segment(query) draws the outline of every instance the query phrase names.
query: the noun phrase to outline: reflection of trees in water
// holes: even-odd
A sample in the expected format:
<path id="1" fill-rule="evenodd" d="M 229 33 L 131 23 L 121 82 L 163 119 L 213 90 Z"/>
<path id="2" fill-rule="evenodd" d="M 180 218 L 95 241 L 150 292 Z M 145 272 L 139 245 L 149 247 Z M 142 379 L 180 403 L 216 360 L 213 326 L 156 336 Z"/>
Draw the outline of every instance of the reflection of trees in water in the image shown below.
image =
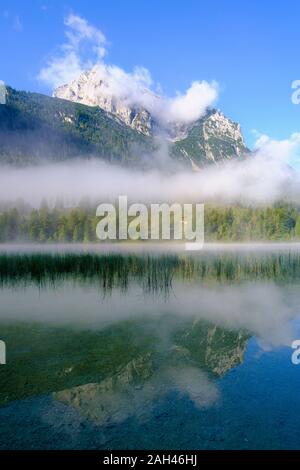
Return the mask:
<path id="1" fill-rule="evenodd" d="M 195 280 L 217 282 L 229 282 L 251 280 L 295 280 L 300 279 L 300 253 L 279 252 L 222 253 L 191 255 L 186 254 L 182 255 L 171 254 L 159 255 L 107 254 L 78 254 L 70 253 L 38 254 L 0 254 L 0 284 L 12 286 L 22 284 L 36 283 L 40 286 L 53 285 L 67 279 L 79 283 L 92 283 L 98 286 L 104 293 L 108 293 L 116 287 L 126 291 L 132 281 L 139 284 L 145 293 L 169 293 L 174 279 L 185 282 Z"/>

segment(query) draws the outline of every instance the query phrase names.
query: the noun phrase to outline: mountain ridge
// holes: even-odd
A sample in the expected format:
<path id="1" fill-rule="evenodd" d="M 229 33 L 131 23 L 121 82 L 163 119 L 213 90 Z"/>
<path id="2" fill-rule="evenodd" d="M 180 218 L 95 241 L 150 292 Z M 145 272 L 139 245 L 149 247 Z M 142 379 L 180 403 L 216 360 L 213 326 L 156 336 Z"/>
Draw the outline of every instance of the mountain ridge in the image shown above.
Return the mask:
<path id="1" fill-rule="evenodd" d="M 0 106 L 0 162 L 6 164 L 24 165 L 48 161 L 62 161 L 77 158 L 99 158 L 110 162 L 136 166 L 151 164 L 151 156 L 159 152 L 163 142 L 166 143 L 166 152 L 172 161 L 181 163 L 196 170 L 210 163 L 217 164 L 222 161 L 234 158 L 242 158 L 247 151 L 239 125 L 228 119 L 218 110 L 209 110 L 204 117 L 187 127 L 178 140 L 172 140 L 162 132 L 154 132 L 150 135 L 127 124 L 118 116 L 96 106 L 90 106 L 68 100 L 30 92 L 17 91 L 7 86 L 6 93 L 6 104 Z M 156 156 L 152 161 L 154 168 L 159 162 Z"/>

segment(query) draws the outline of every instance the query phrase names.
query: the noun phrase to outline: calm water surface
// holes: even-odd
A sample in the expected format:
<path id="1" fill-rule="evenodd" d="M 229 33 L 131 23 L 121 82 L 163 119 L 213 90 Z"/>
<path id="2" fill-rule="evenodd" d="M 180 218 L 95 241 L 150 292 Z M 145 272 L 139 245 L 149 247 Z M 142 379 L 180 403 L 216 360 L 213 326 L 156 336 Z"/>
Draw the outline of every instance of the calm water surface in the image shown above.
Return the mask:
<path id="1" fill-rule="evenodd" d="M 0 366 L 0 449 L 173 449 L 300 449 L 300 405 L 299 401 L 300 367 L 291 363 L 292 341 L 300 337 L 300 251 L 297 245 L 210 248 L 200 253 L 187 253 L 180 250 L 146 250 L 133 247 L 121 251 L 116 248 L 103 250 L 80 248 L 3 247 L 0 251 L 0 339 L 6 342 L 8 364 Z"/>

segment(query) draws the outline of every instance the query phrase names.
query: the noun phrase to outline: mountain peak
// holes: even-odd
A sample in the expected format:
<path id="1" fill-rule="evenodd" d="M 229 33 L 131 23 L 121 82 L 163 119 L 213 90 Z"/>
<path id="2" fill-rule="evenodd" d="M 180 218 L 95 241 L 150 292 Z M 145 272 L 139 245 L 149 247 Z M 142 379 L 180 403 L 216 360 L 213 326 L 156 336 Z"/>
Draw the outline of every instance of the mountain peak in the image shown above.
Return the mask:
<path id="1" fill-rule="evenodd" d="M 87 71 L 83 72 L 77 79 L 68 84 L 61 86 L 54 90 L 53 96 L 75 102 L 91 106 L 97 106 L 105 111 L 110 113 L 127 125 L 141 133 L 148 136 L 152 134 L 155 124 L 150 112 L 147 109 L 146 104 L 160 99 L 152 91 L 144 87 L 139 88 L 137 95 L 144 97 L 144 106 L 134 100 L 134 94 L 130 84 L 120 87 L 118 81 L 113 74 L 110 75 L 106 67 L 102 67 L 100 64 Z"/>
<path id="2" fill-rule="evenodd" d="M 46 160 L 56 161 L 79 157 L 89 158 L 91 156 L 128 165 L 144 164 L 142 156 L 150 156 L 160 148 L 166 155 L 195 169 L 211 164 L 242 157 L 247 151 L 239 125 L 226 117 L 219 110 L 211 109 L 201 118 L 192 124 L 172 123 L 167 129 L 160 127 L 149 111 L 141 107 L 132 107 L 123 100 L 122 105 L 117 106 L 118 101 L 115 96 L 105 97 L 100 93 L 96 94 L 98 104 L 90 105 L 82 104 L 87 101 L 91 104 L 92 95 L 85 95 L 80 79 L 69 86 L 61 87 L 57 95 L 62 94 L 64 99 L 54 98 L 33 93 L 19 92 L 7 87 L 7 104 L 0 107 L 0 161 L 24 164 Z M 158 158 L 153 158 L 153 166 L 159 163 Z M 147 157 L 147 165 L 152 160 Z M 105 84 L 100 84 L 101 91 Z M 160 139 L 153 138 L 159 134 Z"/>
<path id="3" fill-rule="evenodd" d="M 132 83 L 127 76 L 122 76 L 123 72 L 119 69 L 110 68 L 100 64 L 81 74 L 79 78 L 68 84 L 58 87 L 54 92 L 55 97 L 91 106 L 96 106 L 113 115 L 117 120 L 146 136 L 159 135 L 173 143 L 184 142 L 192 135 L 196 138 L 193 144 L 193 153 L 200 152 L 205 159 L 214 162 L 220 159 L 236 157 L 241 155 L 246 149 L 240 125 L 228 119 L 219 109 L 209 109 L 203 117 L 193 122 L 186 123 L 180 122 L 171 122 L 160 117 L 156 110 L 161 110 L 162 115 L 164 103 L 162 98 L 154 93 L 143 84 Z M 191 152 L 187 148 L 181 149 L 183 154 Z M 223 150 L 219 151 L 222 146 Z"/>

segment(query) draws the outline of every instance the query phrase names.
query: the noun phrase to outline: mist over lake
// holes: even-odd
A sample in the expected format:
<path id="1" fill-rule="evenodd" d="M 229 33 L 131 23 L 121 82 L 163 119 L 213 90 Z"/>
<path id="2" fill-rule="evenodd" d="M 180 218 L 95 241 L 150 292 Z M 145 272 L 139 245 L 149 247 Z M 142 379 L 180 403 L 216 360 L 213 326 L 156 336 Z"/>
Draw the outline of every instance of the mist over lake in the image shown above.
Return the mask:
<path id="1" fill-rule="evenodd" d="M 1 68 L 0 73 L 0 461 L 4 469 L 6 462 L 73 463 L 137 467 L 141 464 L 194 465 L 234 460 L 256 463 L 300 461 L 299 403 L 300 363 L 300 151 L 299 0 L 273 2 L 216 0 L 161 2 L 114 1 L 109 2 L 36 0 L 29 5 L 20 0 L 2 0 L 0 11 Z"/>
<path id="2" fill-rule="evenodd" d="M 83 246 L 72 247 L 4 246 L 0 254 L 0 277 L 1 299 L 0 315 L 1 335 L 7 346 L 7 366 L 0 370 L 0 409 L 1 423 L 9 423 L 10 432 L 1 434 L 1 448 L 69 448 L 122 448 L 127 442 L 131 447 L 151 448 L 160 444 L 172 448 L 172 443 L 176 438 L 176 448 L 185 448 L 188 434 L 191 448 L 260 448 L 297 447 L 299 443 L 295 428 L 298 417 L 296 413 L 298 369 L 291 361 L 293 350 L 290 346 L 300 333 L 299 300 L 299 247 L 284 245 L 220 246 L 191 255 L 172 245 L 168 251 L 153 247 L 138 249 L 113 245 L 102 249 L 97 246 L 90 250 Z M 19 421 L 26 419 L 26 433 L 18 431 Z M 57 413 L 60 417 L 58 428 L 56 420 Z"/>

